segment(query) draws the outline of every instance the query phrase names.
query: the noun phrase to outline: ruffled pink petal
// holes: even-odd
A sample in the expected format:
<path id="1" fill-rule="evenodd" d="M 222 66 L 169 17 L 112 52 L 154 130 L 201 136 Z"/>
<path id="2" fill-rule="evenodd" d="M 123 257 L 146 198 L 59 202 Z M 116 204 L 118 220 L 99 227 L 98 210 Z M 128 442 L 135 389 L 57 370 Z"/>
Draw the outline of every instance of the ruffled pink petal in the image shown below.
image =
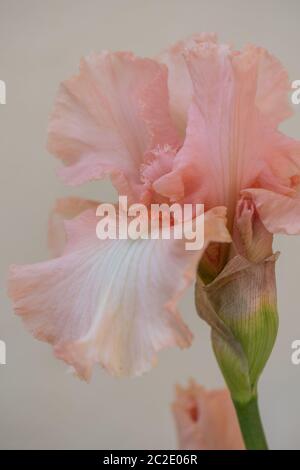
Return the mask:
<path id="1" fill-rule="evenodd" d="M 283 67 L 279 60 L 270 54 L 266 49 L 258 47 L 249 44 L 242 53 L 244 64 L 248 61 L 254 61 L 257 68 L 257 88 L 256 92 L 255 103 L 260 111 L 275 128 L 284 120 L 291 116 L 292 112 L 292 107 L 288 98 L 291 88 L 287 71 Z"/>
<path id="2" fill-rule="evenodd" d="M 168 146 L 176 149 L 179 144 L 179 139 L 170 118 L 168 106 L 167 71 L 165 66 L 149 59 L 139 59 L 128 53 L 106 53 L 92 54 L 81 61 L 79 74 L 62 84 L 56 100 L 55 108 L 50 122 L 48 147 L 50 151 L 62 160 L 67 165 L 59 172 L 67 184 L 80 184 L 88 180 L 101 178 L 107 175 L 112 175 L 113 180 L 120 192 L 128 191 L 135 201 L 142 199 L 142 194 L 147 190 L 140 178 L 140 165 L 147 160 L 147 156 L 154 148 Z"/>
<path id="3" fill-rule="evenodd" d="M 168 83 L 170 98 L 170 104 L 171 114 L 177 128 L 182 136 L 184 136 L 186 128 L 188 110 L 192 100 L 193 92 L 193 86 L 186 62 L 184 58 L 184 52 L 188 49 L 195 47 L 199 44 L 205 43 L 207 42 L 216 43 L 217 39 L 216 35 L 213 33 L 204 33 L 200 34 L 196 34 L 182 41 L 180 41 L 175 44 L 161 53 L 158 59 L 168 66 Z"/>
<path id="4" fill-rule="evenodd" d="M 48 225 L 48 244 L 50 252 L 53 257 L 59 256 L 63 253 L 66 243 L 66 235 L 65 231 L 64 220 L 73 218 L 88 209 L 96 209 L 99 204 L 100 203 L 92 200 L 87 200 L 77 197 L 70 197 L 66 198 L 58 199 L 55 206 L 51 212 Z"/>
<path id="5" fill-rule="evenodd" d="M 163 348 L 176 345 L 182 347 L 188 347 L 193 337 L 176 310 L 177 300 L 193 277 L 198 258 L 210 241 L 229 241 L 224 208 L 217 208 L 205 214 L 205 244 L 201 251 L 186 251 L 184 240 L 99 240 L 96 236 L 97 219 L 93 210 L 85 211 L 74 219 L 66 221 L 67 242 L 62 257 L 33 265 L 11 267 L 9 282 L 9 294 L 14 302 L 14 307 L 34 336 L 53 345 L 56 356 L 64 360 L 75 368 L 79 376 L 87 380 L 91 375 L 93 365 L 98 361 L 115 376 L 138 375 L 149 369 L 155 363 L 157 352 Z"/>
<path id="6" fill-rule="evenodd" d="M 256 208 L 263 223 L 269 232 L 274 233 L 282 233 L 291 235 L 300 234 L 300 195 L 298 194 L 293 197 L 276 193 L 269 190 L 256 188 L 258 189 L 248 189 L 242 192 L 243 194 L 251 196 L 255 204 Z"/>
<path id="7" fill-rule="evenodd" d="M 210 146 L 210 139 L 211 137 L 207 128 L 202 126 L 200 122 L 201 117 L 199 111 L 195 105 L 192 105 L 189 113 L 189 120 L 184 144 L 175 157 L 172 171 L 162 176 L 154 182 L 155 191 L 166 197 L 174 201 L 180 201 L 204 203 L 206 207 L 212 207 L 225 196 L 223 186 L 223 182 L 219 180 L 217 171 L 214 166 L 213 157 Z M 214 185 L 210 184 L 217 178 L 220 185 Z"/>
<path id="8" fill-rule="evenodd" d="M 265 157 L 264 162 L 264 166 L 256 182 L 255 187 L 259 187 L 286 195 L 293 196 L 300 192 L 300 142 L 281 133 L 281 132 L 273 130 L 270 134 L 270 138 L 268 140 L 264 151 Z"/>
<path id="9" fill-rule="evenodd" d="M 236 205 L 242 189 L 257 185 L 262 172 L 267 179 L 268 172 L 273 174 L 272 163 L 282 148 L 275 126 L 290 113 L 288 95 L 289 87 L 287 75 L 280 63 L 263 49 L 250 46 L 240 53 L 232 50 L 229 46 L 215 44 L 212 40 L 186 47 L 183 54 L 193 87 L 193 99 L 188 114 L 188 124 L 184 144 L 174 160 L 172 171 L 154 182 L 155 189 L 166 197 L 177 199 L 204 203 L 206 208 L 218 205 L 227 205 L 229 212 L 229 221 L 232 222 Z"/>
<path id="10" fill-rule="evenodd" d="M 228 390 L 207 390 L 197 384 L 192 380 L 188 387 L 184 388 L 177 386 L 175 403 L 174 401 L 172 408 L 177 430 L 178 442 L 178 446 L 180 450 L 241 450 L 245 448 L 241 434 L 236 414 Z"/>

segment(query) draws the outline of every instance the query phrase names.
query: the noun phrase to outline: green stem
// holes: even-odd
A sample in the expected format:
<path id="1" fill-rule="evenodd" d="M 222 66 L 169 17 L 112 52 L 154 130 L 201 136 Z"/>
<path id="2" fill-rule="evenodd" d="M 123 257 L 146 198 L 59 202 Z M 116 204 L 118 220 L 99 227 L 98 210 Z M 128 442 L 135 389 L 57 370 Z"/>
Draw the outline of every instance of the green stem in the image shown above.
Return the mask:
<path id="1" fill-rule="evenodd" d="M 257 396 L 255 396 L 247 403 L 233 402 L 236 410 L 241 430 L 244 440 L 245 445 L 247 450 L 267 450 L 268 447 L 263 428 L 260 416 L 258 405 Z"/>

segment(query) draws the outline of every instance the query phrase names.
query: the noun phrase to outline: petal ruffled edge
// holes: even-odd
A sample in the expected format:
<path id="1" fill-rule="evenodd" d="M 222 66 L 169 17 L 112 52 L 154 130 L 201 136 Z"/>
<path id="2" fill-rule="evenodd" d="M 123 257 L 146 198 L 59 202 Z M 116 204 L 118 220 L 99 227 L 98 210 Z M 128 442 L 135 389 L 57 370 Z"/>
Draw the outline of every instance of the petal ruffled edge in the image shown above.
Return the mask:
<path id="1" fill-rule="evenodd" d="M 192 334 L 179 316 L 176 305 L 183 292 L 193 278 L 199 257 L 205 248 L 197 252 L 185 251 L 185 240 L 97 240 L 95 233 L 97 221 L 93 210 L 88 210 L 66 223 L 68 241 L 63 255 L 50 261 L 33 265 L 11 267 L 9 279 L 9 295 L 13 299 L 16 312 L 21 315 L 27 327 L 36 338 L 52 343 L 56 356 L 64 360 L 75 368 L 78 376 L 89 381 L 94 363 L 99 362 L 113 375 L 139 375 L 152 367 L 156 360 L 157 351 L 172 346 L 186 347 L 190 345 Z M 206 213 L 205 234 L 205 247 L 211 241 L 230 241 L 225 225 L 225 208 L 217 208 Z"/>
<path id="2" fill-rule="evenodd" d="M 274 192 L 266 189 L 254 188 L 243 190 L 242 194 L 250 196 L 253 200 L 260 217 L 267 230 L 273 234 L 278 233 L 293 235 L 300 234 L 300 198 L 298 194 L 292 197 Z"/>

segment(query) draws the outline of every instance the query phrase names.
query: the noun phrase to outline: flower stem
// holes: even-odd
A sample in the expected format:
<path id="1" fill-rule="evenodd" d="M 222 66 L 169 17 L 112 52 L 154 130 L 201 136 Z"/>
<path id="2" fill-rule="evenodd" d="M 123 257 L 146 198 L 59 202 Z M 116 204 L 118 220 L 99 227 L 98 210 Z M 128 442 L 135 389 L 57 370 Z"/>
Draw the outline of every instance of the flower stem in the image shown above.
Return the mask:
<path id="1" fill-rule="evenodd" d="M 259 412 L 257 396 L 254 396 L 249 402 L 245 403 L 241 403 L 233 401 L 237 414 L 241 430 L 244 440 L 245 445 L 247 450 L 267 450 L 268 448 L 267 442 L 265 436 Z"/>

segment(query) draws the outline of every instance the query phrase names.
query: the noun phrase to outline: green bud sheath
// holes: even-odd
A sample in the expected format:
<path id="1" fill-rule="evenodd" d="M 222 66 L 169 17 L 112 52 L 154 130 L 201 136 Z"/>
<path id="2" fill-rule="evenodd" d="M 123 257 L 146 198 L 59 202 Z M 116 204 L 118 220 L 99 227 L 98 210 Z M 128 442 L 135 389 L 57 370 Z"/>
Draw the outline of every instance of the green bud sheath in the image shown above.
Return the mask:
<path id="1" fill-rule="evenodd" d="M 211 327 L 213 349 L 219 365 L 229 389 L 236 408 L 246 445 L 251 448 L 267 448 L 258 414 L 257 403 L 257 384 L 261 373 L 270 355 L 276 338 L 278 327 L 278 317 L 276 303 L 275 263 L 278 255 L 274 254 L 259 262 L 250 261 L 238 254 L 229 261 L 221 272 L 210 284 L 205 285 L 199 275 L 196 284 L 195 299 L 198 313 Z"/>

